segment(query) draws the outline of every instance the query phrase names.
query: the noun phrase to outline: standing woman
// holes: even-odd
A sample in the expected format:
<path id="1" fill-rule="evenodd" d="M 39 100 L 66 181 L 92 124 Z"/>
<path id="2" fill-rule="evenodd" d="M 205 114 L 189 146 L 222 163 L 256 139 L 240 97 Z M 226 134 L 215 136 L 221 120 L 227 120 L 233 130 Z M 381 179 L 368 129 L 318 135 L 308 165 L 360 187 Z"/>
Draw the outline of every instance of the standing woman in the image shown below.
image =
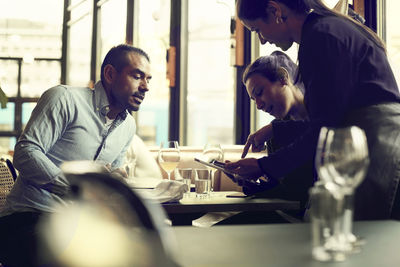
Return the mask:
<path id="1" fill-rule="evenodd" d="M 228 168 L 243 176 L 253 179 L 265 174 L 272 179 L 279 179 L 307 160 L 312 160 L 315 154 L 319 131 L 322 126 L 333 127 L 342 127 L 356 124 L 366 132 L 370 157 L 370 166 L 364 182 L 358 187 L 355 197 L 355 220 L 400 218 L 400 198 L 397 193 L 400 176 L 400 95 L 394 76 L 387 59 L 385 46 L 376 34 L 363 25 L 348 17 L 329 9 L 319 0 L 237 0 L 237 15 L 248 29 L 257 33 L 262 44 L 269 42 L 286 50 L 295 42 L 299 44 L 299 76 L 305 87 L 304 101 L 309 117 L 310 127 L 292 143 L 267 157 L 259 159 L 245 159 L 227 164 Z"/>

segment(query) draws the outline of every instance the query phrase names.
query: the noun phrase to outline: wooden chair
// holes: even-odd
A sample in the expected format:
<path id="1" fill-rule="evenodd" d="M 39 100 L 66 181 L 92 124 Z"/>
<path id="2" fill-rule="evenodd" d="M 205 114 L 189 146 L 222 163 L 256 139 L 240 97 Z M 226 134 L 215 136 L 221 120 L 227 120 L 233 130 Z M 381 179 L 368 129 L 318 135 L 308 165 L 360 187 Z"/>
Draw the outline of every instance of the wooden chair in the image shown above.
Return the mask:
<path id="1" fill-rule="evenodd" d="M 0 161 L 0 210 L 2 210 L 5 204 L 6 198 L 6 197 L 10 191 L 14 184 L 14 179 L 12 174 L 5 161 Z"/>

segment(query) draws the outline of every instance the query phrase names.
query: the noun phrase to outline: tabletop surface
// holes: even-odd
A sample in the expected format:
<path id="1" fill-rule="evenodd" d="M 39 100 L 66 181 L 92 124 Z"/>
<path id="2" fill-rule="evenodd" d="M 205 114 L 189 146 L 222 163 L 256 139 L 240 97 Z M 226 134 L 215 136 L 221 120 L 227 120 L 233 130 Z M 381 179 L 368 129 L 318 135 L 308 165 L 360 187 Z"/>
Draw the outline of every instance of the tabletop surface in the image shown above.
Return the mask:
<path id="1" fill-rule="evenodd" d="M 168 214 L 188 213 L 209 212 L 236 211 L 257 211 L 286 210 L 298 210 L 300 207 L 300 203 L 296 201 L 291 201 L 279 199 L 254 198 L 250 197 L 228 197 L 226 196 L 238 192 L 228 191 L 223 191 L 219 192 L 212 192 L 211 197 L 204 199 L 196 198 L 195 193 L 192 191 L 190 197 L 186 197 L 175 203 L 166 203 L 161 204 Z"/>
<path id="2" fill-rule="evenodd" d="M 220 267 L 229 266 L 247 266 L 295 267 L 334 266 L 342 267 L 357 266 L 373 267 L 378 266 L 389 267 L 400 266 L 400 221 L 370 221 L 368 222 L 355 222 L 354 233 L 365 238 L 366 243 L 360 253 L 351 255 L 344 262 L 328 263 L 315 261 L 311 257 L 311 244 L 310 225 L 306 223 L 300 224 L 280 224 L 217 226 L 209 228 L 201 228 L 186 226 L 173 227 L 172 230 L 175 235 L 177 243 L 178 263 L 182 266 L 216 266 Z"/>

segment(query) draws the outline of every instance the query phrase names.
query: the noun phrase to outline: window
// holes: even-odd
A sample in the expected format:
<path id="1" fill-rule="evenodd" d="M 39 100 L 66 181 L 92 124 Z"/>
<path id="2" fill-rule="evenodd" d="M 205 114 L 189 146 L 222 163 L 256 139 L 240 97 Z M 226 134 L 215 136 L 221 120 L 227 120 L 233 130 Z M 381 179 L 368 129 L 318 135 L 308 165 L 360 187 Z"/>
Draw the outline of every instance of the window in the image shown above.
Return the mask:
<path id="1" fill-rule="evenodd" d="M 15 116 L 15 104 L 13 103 L 8 103 L 7 106 L 8 107 L 4 109 L 0 109 L 0 116 L 1 120 L 0 127 L 0 131 L 13 131 L 14 129 L 14 119 L 13 119 Z"/>
<path id="2" fill-rule="evenodd" d="M 386 42 L 389 61 L 390 63 L 398 84 L 399 84 L 400 80 L 400 30 L 398 21 L 399 21 L 397 12 L 400 7 L 400 1 L 396 0 L 386 0 Z"/>
<path id="3" fill-rule="evenodd" d="M 23 64 L 21 72 L 22 76 L 21 89 L 21 97 L 39 98 L 43 92 L 51 87 L 55 86 L 60 84 L 61 70 L 60 59 L 56 59 L 52 61 L 50 60 L 36 60 Z"/>
<path id="4" fill-rule="evenodd" d="M 90 69 L 91 55 L 92 39 L 93 1 L 87 0 L 85 1 L 71 0 L 69 8 L 71 13 L 71 18 L 67 23 L 69 32 L 68 43 L 67 73 L 66 82 L 68 85 L 77 86 L 84 86 L 96 81 L 90 81 Z"/>
<path id="5" fill-rule="evenodd" d="M 187 119 L 185 132 L 188 145 L 203 145 L 208 142 L 224 144 L 234 144 L 234 132 L 233 128 L 234 120 L 234 103 L 235 99 L 234 94 L 235 70 L 231 63 L 231 54 L 230 50 L 231 40 L 230 26 L 231 18 L 234 14 L 234 1 L 196 0 L 188 0 L 188 44 L 187 69 L 183 70 L 187 75 L 187 88 L 181 88 L 187 90 L 187 112 Z"/>
<path id="6" fill-rule="evenodd" d="M 169 98 L 169 85 L 166 76 L 166 52 L 169 46 L 170 9 L 170 0 L 139 0 L 137 4 L 137 11 L 135 15 L 138 17 L 136 27 L 134 39 L 134 45 L 140 47 L 148 53 L 151 61 L 152 74 L 152 78 L 149 85 L 150 90 L 146 94 L 146 96 L 137 114 L 138 135 L 142 138 L 145 143 L 154 145 L 168 139 L 168 120 Z"/>
<path id="7" fill-rule="evenodd" d="M 12 59 L 5 55 L 7 54 L 2 52 L 1 55 L 3 56 L 0 61 L 0 84 L 2 89 L 7 96 L 8 97 L 16 97 L 18 93 L 18 79 L 19 65 L 20 63 L 18 59 Z M 0 46 L 3 46 L 3 51 L 9 49 L 3 44 L 5 43 L 0 42 Z"/>
<path id="8" fill-rule="evenodd" d="M 100 79 L 101 68 L 101 64 L 107 52 L 114 46 L 120 44 L 125 43 L 126 25 L 126 12 L 127 0 L 110 0 L 102 4 L 100 14 L 100 22 L 98 26 L 100 30 L 100 40 L 99 45 L 97 48 L 99 56 L 97 63 L 96 79 Z"/>
<path id="9" fill-rule="evenodd" d="M 59 84 L 61 79 L 61 44 L 63 1 L 45 0 L 2 0 L 0 4 L 0 85 L 9 99 L 6 109 L 0 109 L 0 154 L 13 149 L 17 139 L 21 133 L 39 96 L 49 87 Z"/>

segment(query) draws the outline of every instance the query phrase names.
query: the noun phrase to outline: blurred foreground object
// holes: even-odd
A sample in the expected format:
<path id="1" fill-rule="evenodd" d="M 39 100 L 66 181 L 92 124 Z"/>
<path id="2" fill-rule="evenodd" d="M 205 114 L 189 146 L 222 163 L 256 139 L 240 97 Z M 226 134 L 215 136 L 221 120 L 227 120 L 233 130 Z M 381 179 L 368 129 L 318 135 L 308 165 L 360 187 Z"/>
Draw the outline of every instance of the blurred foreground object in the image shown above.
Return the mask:
<path id="1" fill-rule="evenodd" d="M 63 164 L 62 169 L 71 185 L 71 196 L 72 204 L 67 206 L 59 212 L 53 214 L 41 222 L 41 246 L 40 263 L 49 263 L 64 266 L 177 266 L 172 259 L 172 252 L 174 245 L 164 222 L 165 216 L 161 207 L 142 199 L 122 181 L 113 177 L 110 173 L 92 172 L 96 169 L 91 166 L 87 166 L 88 173 L 83 171 L 84 164 L 77 162 Z"/>

